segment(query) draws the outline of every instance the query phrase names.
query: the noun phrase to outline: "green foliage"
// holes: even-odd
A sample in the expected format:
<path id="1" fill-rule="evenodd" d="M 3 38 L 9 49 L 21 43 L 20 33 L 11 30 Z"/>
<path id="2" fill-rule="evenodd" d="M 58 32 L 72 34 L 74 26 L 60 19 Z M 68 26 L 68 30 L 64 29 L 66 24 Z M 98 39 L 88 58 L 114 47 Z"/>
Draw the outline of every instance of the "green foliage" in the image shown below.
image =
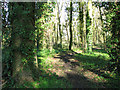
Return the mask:
<path id="1" fill-rule="evenodd" d="M 119 26 L 120 22 L 119 13 L 118 15 L 119 11 L 120 6 L 119 3 L 117 3 L 115 4 L 117 5 L 113 4 L 112 10 L 109 16 L 110 17 L 112 18 L 108 20 L 112 21 L 111 22 L 110 26 L 112 26 L 108 29 L 110 30 L 112 34 L 110 38 L 109 37 L 109 42 L 107 44 L 108 48 L 108 52 L 111 57 L 112 58 L 110 63 L 111 67 L 111 70 L 118 71 L 116 72 L 120 73 L 120 41 L 119 37 L 120 39 L 119 33 L 120 35 L 119 27 L 120 29 L 120 24 Z"/>
<path id="2" fill-rule="evenodd" d="M 90 54 L 91 53 L 83 53 L 75 54 L 75 59 L 79 60 L 80 61 L 80 65 L 79 69 L 83 68 L 88 71 L 89 70 L 94 73 L 96 74 L 95 78 L 93 74 L 94 79 L 98 79 L 100 83 L 101 82 L 102 83 L 103 81 L 107 81 L 106 82 L 102 84 L 105 84 L 105 87 L 112 88 L 119 88 L 119 83 L 118 85 L 119 80 L 119 76 L 114 72 L 110 71 L 112 72 L 107 71 L 109 70 L 109 67 L 107 67 L 109 62 L 111 58 L 108 53 L 102 50 L 92 50 L 94 51 Z M 75 51 L 77 51 L 76 49 Z"/>
<path id="3" fill-rule="evenodd" d="M 62 79 L 58 79 L 57 77 L 53 75 L 52 77 L 39 77 L 39 80 L 38 81 L 30 82 L 25 81 L 23 85 L 15 86 L 18 88 L 69 88 L 67 87 L 72 88 L 72 85 L 68 82 L 67 81 Z"/>
<path id="4" fill-rule="evenodd" d="M 40 77 L 38 82 L 37 80 L 37 83 L 40 83 L 36 86 L 34 87 L 38 88 L 67 88 L 67 87 L 71 88 L 72 86 L 69 82 L 63 79 L 59 79 L 59 77 L 57 75 L 50 72 L 48 74 L 46 73 L 43 75 L 46 77 Z M 40 56 L 39 59 L 41 59 L 41 62 L 39 63 L 42 70 L 44 71 L 45 70 L 49 70 L 47 69 L 54 67 L 50 64 L 51 60 L 46 59 L 49 57 L 51 57 L 60 51 L 56 50 L 53 49 L 50 53 L 50 50 L 48 49 L 43 49 L 45 50 L 41 50 L 38 54 Z"/>
<path id="5" fill-rule="evenodd" d="M 91 52 L 92 50 L 92 42 L 94 41 L 91 40 L 93 36 L 92 33 L 93 32 L 91 26 L 91 19 L 89 15 L 89 11 L 87 9 L 86 20 L 86 34 L 87 46 L 87 52 L 93 53 Z"/>
<path id="6" fill-rule="evenodd" d="M 34 42 L 33 44 L 34 38 L 34 27 L 32 21 L 34 17 L 34 13 L 32 11 L 34 3 L 23 3 L 17 2 L 19 3 L 10 2 L 8 5 L 9 10 L 9 14 L 7 18 L 8 21 L 6 21 L 6 26 L 5 28 L 3 24 L 4 30 L 5 32 L 3 33 L 4 38 L 3 45 L 3 59 L 2 57 L 3 65 L 3 79 L 8 82 L 8 86 L 6 87 L 12 87 L 14 83 L 13 84 L 14 79 L 10 76 L 12 76 L 14 71 L 13 70 L 15 62 L 15 58 L 18 56 L 15 54 L 21 54 L 21 65 L 23 61 L 23 63 L 29 62 L 33 60 L 34 60 Z M 18 41 L 20 42 L 17 42 Z"/>
<path id="7" fill-rule="evenodd" d="M 115 71 L 116 72 L 117 70 L 117 73 L 120 73 L 120 69 L 119 71 L 120 65 L 120 60 L 119 62 L 120 58 L 119 59 L 120 55 L 120 43 L 119 45 L 120 41 L 119 39 L 120 37 L 119 38 L 120 31 L 119 33 L 120 29 L 119 31 L 120 25 L 119 26 L 120 22 L 120 17 L 119 19 L 120 11 L 119 13 L 120 6 L 119 2 L 102 2 L 101 5 L 97 3 L 96 2 L 96 6 L 97 4 L 101 7 L 104 7 L 107 11 L 106 13 L 105 11 L 106 17 L 105 21 L 104 19 L 105 28 L 104 26 L 103 31 L 106 31 L 104 32 L 109 33 L 106 37 L 107 39 L 105 43 L 107 44 L 107 51 L 111 58 L 110 63 L 109 61 L 109 66 L 111 67 L 109 67 L 111 71 Z"/>
<path id="8" fill-rule="evenodd" d="M 3 78 L 8 81 L 7 82 L 4 87 L 33 88 L 61 88 L 72 87 L 72 86 L 69 82 L 64 79 L 59 79 L 59 78 L 56 74 L 49 71 L 48 69 L 51 68 L 55 68 L 51 64 L 51 57 L 54 57 L 55 54 L 60 54 L 66 51 L 67 52 L 72 53 L 72 51 L 68 51 L 64 50 L 61 48 L 62 44 L 58 44 L 58 47 L 52 50 L 52 51 L 48 49 L 43 49 L 44 45 L 48 46 L 49 48 L 49 38 L 52 37 L 52 41 L 54 38 L 52 35 L 54 35 L 52 31 L 51 37 L 49 37 L 48 29 L 54 29 L 49 27 L 51 27 L 51 17 L 53 17 L 52 13 L 55 6 L 55 3 L 51 2 L 50 3 L 46 2 L 38 2 L 36 3 L 24 3 L 10 3 L 8 4 L 9 12 L 8 18 L 7 15 L 6 17 L 7 11 L 3 10 L 3 41 L 3 47 L 2 51 L 3 51 L 2 57 L 3 67 Z M 106 22 L 104 29 L 103 27 L 103 32 L 109 33 L 111 35 L 107 35 L 107 42 L 106 40 L 107 46 L 107 53 L 103 50 L 95 50 L 95 52 L 87 53 L 76 53 L 73 58 L 79 60 L 80 64 L 80 68 L 84 68 L 85 70 L 89 70 L 97 74 L 96 78 L 100 79 L 99 83 L 100 81 L 101 83 L 103 79 L 107 81 L 110 85 L 107 85 L 112 87 L 113 86 L 118 87 L 120 86 L 116 83 L 119 81 L 119 76 L 113 71 L 118 71 L 116 72 L 120 73 L 120 29 L 119 31 L 120 25 L 120 7 L 119 3 L 110 3 L 106 2 L 100 4 L 100 7 L 105 7 L 105 9 L 109 11 L 106 14 L 106 20 L 103 21 Z M 21 60 L 22 64 L 26 65 L 29 62 L 33 62 L 34 60 L 34 56 L 37 52 L 38 58 L 39 67 L 42 71 L 41 76 L 33 82 L 29 82 L 25 81 L 23 85 L 19 85 L 15 84 L 14 80 L 12 77 L 11 79 L 14 61 L 14 54 L 18 52 L 20 52 L 21 56 L 22 56 Z M 86 33 L 88 47 L 89 46 L 91 45 L 91 41 L 90 40 L 92 36 L 91 27 L 91 18 L 89 17 L 89 13 L 87 9 L 86 22 Z M 83 12 L 82 10 L 78 13 L 81 13 L 79 17 L 82 23 L 83 21 Z M 16 45 L 15 41 L 17 38 L 21 41 L 19 46 Z M 65 9 L 69 11 L 70 7 Z M 35 46 L 37 42 L 37 48 L 36 50 Z M 77 48 L 73 50 L 81 50 Z M 45 41 L 45 43 L 43 46 L 43 41 Z M 111 71 L 109 73 L 108 67 Z M 91 47 L 93 46 L 89 47 L 88 48 L 88 51 Z M 103 73 L 100 71 L 104 70 L 104 72 Z M 28 70 L 25 67 L 26 71 Z M 80 32 L 81 34 L 82 36 L 82 32 Z M 72 55 L 68 55 L 68 57 L 70 56 Z M 32 69 L 33 71 L 34 73 L 34 69 Z M 35 6 L 35 8 L 32 7 Z"/>
<path id="9" fill-rule="evenodd" d="M 3 78 L 7 80 L 7 79 L 11 78 L 11 72 L 12 66 L 11 68 L 12 62 L 12 57 L 10 48 L 6 48 L 8 49 L 3 49 L 2 56 L 2 67 L 3 71 L 2 74 Z"/>
<path id="10" fill-rule="evenodd" d="M 25 82 L 21 85 L 16 84 L 15 86 L 13 81 L 13 86 L 11 83 L 7 83 L 4 87 L 8 87 L 23 88 L 71 88 L 73 87 L 71 83 L 68 81 L 62 78 L 62 79 L 57 75 L 54 73 L 50 72 L 46 72 L 47 69 L 48 71 L 48 69 L 53 67 L 50 63 L 51 60 L 48 60 L 47 58 L 48 56 L 51 57 L 51 55 L 57 54 L 55 53 L 59 51 L 55 50 L 54 49 L 51 53 L 50 50 L 46 49 L 45 50 L 41 50 L 38 54 L 39 55 L 39 59 L 41 59 L 41 62 L 39 63 L 42 71 L 41 74 L 42 75 L 38 77 L 40 78 L 32 82 L 23 81 Z M 10 80 L 9 82 L 11 82 Z"/>
<path id="11" fill-rule="evenodd" d="M 45 28 L 50 26 L 50 23 L 48 23 L 53 15 L 50 13 L 53 12 L 53 9 L 55 5 L 55 3 L 51 2 L 50 3 L 46 2 L 37 2 L 36 4 L 35 15 L 36 13 L 35 18 L 35 27 L 36 35 L 35 33 L 36 38 L 35 38 L 37 41 L 37 49 L 42 49 L 43 47 L 43 42 L 44 36 L 46 39 L 45 34 L 46 33 L 48 28 Z"/>
<path id="12" fill-rule="evenodd" d="M 76 54 L 76 58 L 78 59 L 83 58 L 79 61 L 82 61 L 82 66 L 83 64 L 85 68 L 86 66 L 87 70 L 89 68 L 90 69 L 103 68 L 107 68 L 104 66 L 106 63 L 106 66 L 109 60 L 110 59 L 108 54 L 104 53 L 103 53 L 96 51 L 97 52 L 89 53 Z"/>

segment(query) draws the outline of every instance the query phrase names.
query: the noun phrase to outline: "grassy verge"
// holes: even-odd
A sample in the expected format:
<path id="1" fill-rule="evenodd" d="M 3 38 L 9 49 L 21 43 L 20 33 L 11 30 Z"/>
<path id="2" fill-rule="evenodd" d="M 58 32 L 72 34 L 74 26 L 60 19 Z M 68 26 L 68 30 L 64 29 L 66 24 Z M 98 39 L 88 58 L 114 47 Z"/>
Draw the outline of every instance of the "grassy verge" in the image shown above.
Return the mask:
<path id="1" fill-rule="evenodd" d="M 47 59 L 48 57 L 52 57 L 56 54 L 60 52 L 56 50 L 54 50 L 51 52 L 47 49 L 43 50 L 41 50 L 38 54 L 39 57 L 38 58 L 39 61 L 40 59 L 39 66 L 42 72 L 40 78 L 39 76 L 39 80 L 37 80 L 31 83 L 29 82 L 25 82 L 25 84 L 19 87 L 23 87 L 26 88 L 24 87 L 31 88 L 72 88 L 72 85 L 67 80 L 63 78 L 58 76 L 58 75 L 55 74 L 57 73 L 51 73 L 48 69 L 53 67 L 51 64 L 51 60 Z"/>
<path id="2" fill-rule="evenodd" d="M 75 54 L 75 59 L 79 60 L 79 62 L 83 69 L 88 70 L 93 73 L 97 75 L 93 78 L 95 79 L 91 81 L 93 81 L 97 79 L 98 81 L 96 82 L 100 83 L 105 84 L 103 85 L 107 88 L 120 88 L 119 81 L 120 83 L 120 76 L 119 76 L 114 72 L 110 72 L 108 68 L 109 63 L 108 65 L 110 58 L 111 60 L 110 56 L 103 50 L 101 49 L 97 50 L 99 49 L 95 50 L 94 49 L 92 53 L 79 53 Z M 77 52 L 76 48 L 74 51 Z"/>

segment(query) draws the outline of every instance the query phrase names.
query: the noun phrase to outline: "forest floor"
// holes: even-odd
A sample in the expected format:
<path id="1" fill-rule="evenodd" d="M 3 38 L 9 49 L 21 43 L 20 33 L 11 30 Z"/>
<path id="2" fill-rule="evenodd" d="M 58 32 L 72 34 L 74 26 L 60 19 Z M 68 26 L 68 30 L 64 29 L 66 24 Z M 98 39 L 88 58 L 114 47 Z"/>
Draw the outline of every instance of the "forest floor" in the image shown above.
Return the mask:
<path id="1" fill-rule="evenodd" d="M 97 49 L 97 52 L 95 52 L 91 54 L 85 53 L 85 54 L 80 50 L 73 51 L 65 50 L 62 51 L 58 53 L 51 56 L 48 56 L 45 61 L 46 61 L 47 65 L 49 65 L 49 66 L 45 71 L 49 73 L 50 72 L 55 74 L 59 77 L 62 77 L 67 80 L 71 83 L 73 88 L 109 88 L 114 88 L 119 86 L 118 84 L 118 80 L 116 79 L 116 75 L 113 73 L 107 70 L 106 67 L 108 63 L 109 58 L 110 60 L 108 53 L 107 55 L 104 51 L 102 52 L 98 52 L 101 50 Z"/>
<path id="2" fill-rule="evenodd" d="M 38 71 L 36 74 L 33 70 L 34 76 L 33 74 L 34 81 L 30 82 L 25 81 L 24 84 L 20 85 L 15 85 L 14 87 L 14 82 L 12 85 L 12 81 L 9 81 L 9 84 L 7 84 L 3 87 L 28 88 L 120 88 L 119 82 L 120 80 L 120 76 L 119 76 L 114 72 L 110 72 L 107 67 L 110 59 L 109 55 L 103 50 L 99 48 L 94 48 L 92 53 L 83 53 L 82 50 L 78 49 L 71 50 L 61 49 L 53 49 L 53 51 L 47 50 L 49 49 L 41 50 L 38 54 L 38 60 L 40 72 Z"/>
<path id="3" fill-rule="evenodd" d="M 52 60 L 51 63 L 52 66 L 53 64 L 53 68 L 49 68 L 48 71 L 49 69 L 52 73 L 56 73 L 59 77 L 63 77 L 70 81 L 72 84 L 74 89 L 75 88 L 96 88 L 96 87 L 100 88 L 104 88 L 106 87 L 102 84 L 97 82 L 99 81 L 99 79 L 94 77 L 98 77 L 98 75 L 90 71 L 91 70 L 84 69 L 82 64 L 80 60 L 81 59 L 76 59 L 75 55 L 78 54 L 82 53 L 81 52 L 81 51 L 74 52 L 70 52 L 64 51 L 64 52 L 59 53 L 61 54 L 57 54 L 53 57 L 52 58 L 48 57 L 48 59 Z M 103 82 L 105 82 L 104 80 Z"/>

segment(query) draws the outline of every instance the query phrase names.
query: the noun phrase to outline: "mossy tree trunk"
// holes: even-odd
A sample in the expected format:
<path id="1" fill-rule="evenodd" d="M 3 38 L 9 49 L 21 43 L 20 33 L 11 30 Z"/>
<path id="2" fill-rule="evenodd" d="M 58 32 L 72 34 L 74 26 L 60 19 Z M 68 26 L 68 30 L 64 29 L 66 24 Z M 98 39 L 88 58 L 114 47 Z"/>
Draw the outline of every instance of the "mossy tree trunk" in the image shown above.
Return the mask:
<path id="1" fill-rule="evenodd" d="M 92 48 L 93 40 L 93 22 L 92 9 L 92 1 L 90 0 L 88 2 L 88 14 L 87 18 L 88 16 L 87 21 L 88 21 L 87 24 L 87 40 L 88 48 L 88 52 L 92 52 Z"/>
<path id="2" fill-rule="evenodd" d="M 84 40 L 83 27 L 83 8 L 84 2 L 79 2 L 79 15 L 80 27 L 80 35 L 81 43 L 80 42 L 81 45 L 82 50 L 84 47 Z"/>
<path id="3" fill-rule="evenodd" d="M 12 32 L 11 36 L 12 40 L 12 47 L 11 47 L 13 54 L 13 63 L 12 68 L 13 68 L 12 72 L 12 76 L 14 77 L 16 82 L 20 84 L 23 83 L 24 80 L 31 81 L 33 81 L 33 79 L 31 75 L 32 71 L 30 70 L 33 69 L 34 65 L 34 59 L 35 61 L 34 55 L 34 51 L 33 53 L 35 43 L 34 42 L 34 37 L 35 39 L 34 34 L 35 29 L 34 27 L 35 23 L 34 22 L 35 20 L 34 15 L 35 3 L 23 3 L 19 2 L 15 3 L 12 2 L 13 3 L 9 3 L 14 5 L 13 6 L 12 8 L 13 8 L 10 13 L 10 16 L 14 17 L 11 24 L 12 24 L 13 29 Z M 28 71 L 27 73 L 25 72 Z"/>

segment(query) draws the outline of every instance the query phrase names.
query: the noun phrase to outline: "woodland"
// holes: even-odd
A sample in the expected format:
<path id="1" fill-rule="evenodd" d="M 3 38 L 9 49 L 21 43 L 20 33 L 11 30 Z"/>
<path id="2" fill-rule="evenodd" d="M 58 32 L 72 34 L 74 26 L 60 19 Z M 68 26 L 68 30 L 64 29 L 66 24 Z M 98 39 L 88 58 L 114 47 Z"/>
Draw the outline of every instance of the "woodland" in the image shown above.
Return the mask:
<path id="1" fill-rule="evenodd" d="M 120 2 L 115 1 L 111 2 L 96 2 L 91 0 L 87 0 L 83 2 L 76 2 L 69 0 L 66 2 L 61 1 L 61 2 L 57 1 L 53 2 L 49 0 L 46 2 L 0 2 L 1 9 L 2 9 L 1 13 L 2 25 L 2 47 L 1 45 L 2 53 L 2 88 L 120 88 L 119 82 L 120 80 Z"/>

